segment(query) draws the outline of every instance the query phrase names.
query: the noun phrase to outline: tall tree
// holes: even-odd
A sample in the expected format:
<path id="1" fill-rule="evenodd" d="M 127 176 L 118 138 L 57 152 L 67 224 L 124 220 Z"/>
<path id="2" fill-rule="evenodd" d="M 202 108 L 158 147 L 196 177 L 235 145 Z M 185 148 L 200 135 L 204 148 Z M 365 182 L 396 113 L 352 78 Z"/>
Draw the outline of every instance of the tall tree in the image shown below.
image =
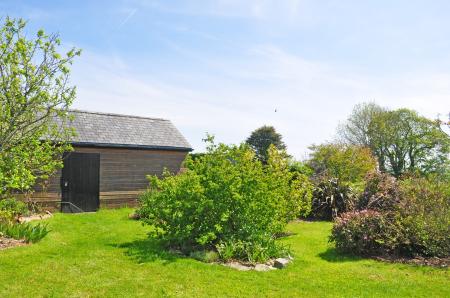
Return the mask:
<path id="1" fill-rule="evenodd" d="M 418 115 L 417 112 L 407 109 L 400 109 L 392 111 L 384 109 L 374 104 L 363 104 L 357 106 L 345 124 L 341 126 L 339 133 L 347 143 L 369 147 L 377 158 L 379 169 L 384 172 L 389 172 L 398 177 L 407 172 L 417 172 L 426 173 L 439 172 L 447 162 L 450 149 L 450 142 L 449 137 L 440 127 L 439 123 Z"/>
<path id="2" fill-rule="evenodd" d="M 6 196 L 13 190 L 27 191 L 33 186 L 37 179 L 45 179 L 57 168 L 62 166 L 60 155 L 70 147 L 66 142 L 72 133 L 55 122 L 64 123 L 68 118 L 68 109 L 75 97 L 75 88 L 69 84 L 69 68 L 75 56 L 80 55 L 80 50 L 72 49 L 63 55 L 56 50 L 60 45 L 60 38 L 56 35 L 47 35 L 43 30 L 39 30 L 34 38 L 28 38 L 25 31 L 26 23 L 23 19 L 12 19 L 7 16 L 0 30 L 0 198 Z"/>
<path id="3" fill-rule="evenodd" d="M 427 173 L 440 172 L 443 165 L 447 162 L 450 149 L 450 137 L 440 128 L 439 124 L 434 121 L 421 116 L 417 112 L 407 109 L 397 109 L 399 110 L 389 111 L 376 115 L 370 125 L 369 134 L 373 142 L 373 146 L 377 151 L 382 153 L 383 161 L 385 168 L 395 176 L 398 177 L 407 172 L 416 172 Z"/>
<path id="4" fill-rule="evenodd" d="M 338 132 L 341 137 L 344 141 L 353 145 L 357 145 L 362 146 L 371 147 L 372 140 L 369 132 L 369 128 L 373 118 L 377 115 L 387 110 L 372 102 L 357 104 L 353 109 L 351 114 L 345 123 L 339 127 Z"/>
<path id="5" fill-rule="evenodd" d="M 274 145 L 278 150 L 285 150 L 286 146 L 282 140 L 282 136 L 277 132 L 273 126 L 263 126 L 253 131 L 246 141 L 246 142 L 255 152 L 258 159 L 264 163 L 267 163 L 268 159 L 268 150 L 270 145 Z"/>

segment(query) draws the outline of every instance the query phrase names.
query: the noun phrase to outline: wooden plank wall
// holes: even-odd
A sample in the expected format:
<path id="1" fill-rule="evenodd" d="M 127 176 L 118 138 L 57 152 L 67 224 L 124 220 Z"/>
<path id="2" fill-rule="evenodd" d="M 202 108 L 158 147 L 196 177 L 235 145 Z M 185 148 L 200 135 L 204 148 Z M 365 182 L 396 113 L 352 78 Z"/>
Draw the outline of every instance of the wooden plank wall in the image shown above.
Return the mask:
<path id="1" fill-rule="evenodd" d="M 111 148 L 77 147 L 73 149 L 77 152 L 100 153 L 100 208 L 108 207 L 110 208 L 126 206 L 136 206 L 138 195 L 146 189 L 148 182 L 145 175 L 161 175 L 165 167 L 173 173 L 178 173 L 181 165 L 186 156 L 187 152 L 155 150 L 139 150 L 133 149 Z M 44 188 L 40 186 L 36 187 L 32 199 L 48 209 L 59 208 L 59 203 L 61 200 L 60 183 L 61 171 L 59 171 L 48 180 Z"/>

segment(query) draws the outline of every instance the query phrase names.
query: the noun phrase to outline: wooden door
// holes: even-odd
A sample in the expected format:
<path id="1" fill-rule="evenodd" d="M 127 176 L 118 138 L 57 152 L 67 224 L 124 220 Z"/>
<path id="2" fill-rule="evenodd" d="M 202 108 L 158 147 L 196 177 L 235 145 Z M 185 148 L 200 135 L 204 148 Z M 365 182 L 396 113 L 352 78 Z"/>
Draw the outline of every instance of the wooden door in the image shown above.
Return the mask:
<path id="1" fill-rule="evenodd" d="M 100 162 L 100 153 L 86 153 L 72 152 L 66 154 L 64 158 L 64 166 L 62 170 L 61 183 L 61 190 L 62 196 L 61 207 L 61 211 L 70 213 L 83 212 L 90 212 L 97 211 L 99 207 L 99 184 Z"/>

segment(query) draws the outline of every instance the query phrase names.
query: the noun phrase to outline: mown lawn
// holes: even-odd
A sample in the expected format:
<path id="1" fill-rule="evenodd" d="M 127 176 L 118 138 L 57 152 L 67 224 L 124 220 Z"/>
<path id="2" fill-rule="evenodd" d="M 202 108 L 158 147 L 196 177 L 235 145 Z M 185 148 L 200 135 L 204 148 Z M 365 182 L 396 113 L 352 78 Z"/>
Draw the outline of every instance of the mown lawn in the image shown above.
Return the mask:
<path id="1" fill-rule="evenodd" d="M 268 272 L 240 272 L 220 265 L 206 264 L 187 258 L 180 258 L 161 251 L 146 235 L 147 228 L 138 222 L 127 219 L 129 209 L 103 211 L 93 214 L 82 214 L 72 215 L 58 214 L 48 221 L 52 231 L 44 240 L 37 244 L 0 251 L 0 297 L 131 297 L 135 296 L 152 297 L 178 296 L 185 297 L 373 297 L 450 297 L 450 275 L 448 270 L 382 263 L 376 261 L 338 256 L 327 241 L 331 225 L 327 223 L 293 223 L 288 228 L 295 234 L 285 239 L 293 249 L 295 260 L 287 269 Z"/>

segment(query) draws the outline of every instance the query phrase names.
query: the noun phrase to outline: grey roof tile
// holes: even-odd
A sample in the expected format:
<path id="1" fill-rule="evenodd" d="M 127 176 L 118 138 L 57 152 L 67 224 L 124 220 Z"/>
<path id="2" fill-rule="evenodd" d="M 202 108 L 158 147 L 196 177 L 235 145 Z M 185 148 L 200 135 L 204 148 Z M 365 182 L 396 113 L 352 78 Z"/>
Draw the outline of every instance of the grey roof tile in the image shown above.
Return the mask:
<path id="1" fill-rule="evenodd" d="M 129 147 L 169 148 L 190 150 L 191 146 L 188 142 L 172 123 L 168 120 L 157 118 L 150 118 L 135 116 L 105 113 L 91 112 L 77 110 L 73 110 L 69 112 L 74 118 L 67 125 L 74 128 L 77 132 L 77 136 L 73 138 L 73 143 L 99 144 Z"/>

